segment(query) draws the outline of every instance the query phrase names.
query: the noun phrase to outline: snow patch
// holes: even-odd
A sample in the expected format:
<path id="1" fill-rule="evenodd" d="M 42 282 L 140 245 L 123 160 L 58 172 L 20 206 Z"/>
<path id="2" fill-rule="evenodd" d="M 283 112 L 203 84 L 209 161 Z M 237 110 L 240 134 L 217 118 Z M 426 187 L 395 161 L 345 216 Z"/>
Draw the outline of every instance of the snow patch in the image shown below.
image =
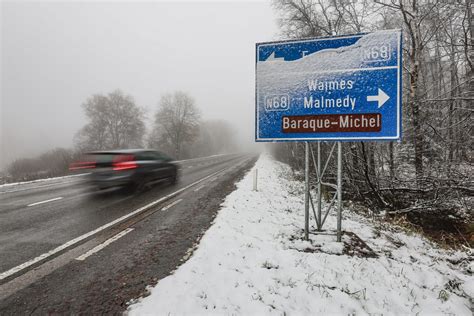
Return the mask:
<path id="1" fill-rule="evenodd" d="M 64 176 L 47 178 L 40 179 L 28 181 L 19 182 L 2 184 L 1 183 L 0 188 L 13 186 L 29 184 L 39 183 L 52 181 L 65 179 L 79 177 L 91 174 L 89 173 L 80 173 L 82 174 L 77 174 Z"/>
<path id="2" fill-rule="evenodd" d="M 441 314 L 471 315 L 471 303 L 473 296 L 472 253 L 442 250 L 418 235 L 408 235 L 395 229 L 387 229 L 368 219 L 344 210 L 343 217 L 344 243 L 336 243 L 333 235 L 311 235 L 311 241 L 303 240 L 304 209 L 302 183 L 290 180 L 291 171 L 288 166 L 274 161 L 267 155 L 262 155 L 255 166 L 259 171 L 259 192 L 252 191 L 253 169 L 237 185 L 237 189 L 227 197 L 212 226 L 201 239 L 199 246 L 188 261 L 178 268 L 175 273 L 159 281 L 150 294 L 128 308 L 131 315 L 154 314 L 175 315 L 228 314 L 249 315 L 286 314 L 309 315 L 322 314 L 422 314 L 426 315 Z M 366 256 L 357 252 L 347 256 L 347 247 L 357 240 L 376 255 Z M 336 214 L 330 214 L 326 222 L 329 228 L 336 226 Z"/>

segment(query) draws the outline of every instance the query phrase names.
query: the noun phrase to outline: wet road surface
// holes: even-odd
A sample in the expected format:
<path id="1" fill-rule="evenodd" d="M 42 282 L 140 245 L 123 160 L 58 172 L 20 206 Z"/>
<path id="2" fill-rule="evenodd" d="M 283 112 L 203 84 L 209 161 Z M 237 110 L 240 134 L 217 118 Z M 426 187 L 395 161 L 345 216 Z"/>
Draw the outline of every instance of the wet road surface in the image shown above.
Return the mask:
<path id="1" fill-rule="evenodd" d="M 20 185 L 0 187 L 0 314 L 89 313 L 120 313 L 126 309 L 128 301 L 144 294 L 146 285 L 155 283 L 175 269 L 210 225 L 222 201 L 234 188 L 234 184 L 253 164 L 257 157 L 250 155 L 238 154 L 211 157 L 180 162 L 181 176 L 178 185 L 159 184 L 143 192 L 132 194 L 114 190 L 93 194 L 82 176 Z"/>

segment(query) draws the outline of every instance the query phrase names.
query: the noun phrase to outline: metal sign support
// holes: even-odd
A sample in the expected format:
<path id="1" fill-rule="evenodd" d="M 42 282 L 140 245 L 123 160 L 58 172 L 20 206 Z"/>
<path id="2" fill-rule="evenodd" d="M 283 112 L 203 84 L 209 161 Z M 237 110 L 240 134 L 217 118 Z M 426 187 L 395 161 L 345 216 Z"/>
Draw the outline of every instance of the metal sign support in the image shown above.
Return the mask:
<path id="1" fill-rule="evenodd" d="M 309 240 L 309 209 L 311 205 L 316 224 L 317 231 L 321 232 L 328 215 L 337 200 L 337 226 L 336 231 L 338 243 L 342 240 L 342 170 L 342 142 L 333 143 L 329 154 L 323 168 L 322 169 L 321 156 L 321 142 L 317 141 L 317 159 L 316 159 L 312 148 L 310 142 L 305 142 L 305 221 L 304 236 L 305 240 Z M 337 144 L 337 184 L 335 184 L 323 181 L 323 179 L 334 152 L 334 150 Z M 316 173 L 316 211 L 311 193 L 310 178 L 310 151 L 314 167 Z M 322 187 L 324 186 L 333 188 L 335 192 L 329 204 L 326 206 L 324 212 L 322 205 Z"/>
<path id="2" fill-rule="evenodd" d="M 309 240 L 309 203 L 310 196 L 309 175 L 309 143 L 305 141 L 305 240 Z"/>
<path id="3" fill-rule="evenodd" d="M 256 76 L 255 89 L 255 141 L 260 142 L 290 141 L 305 142 L 305 214 L 304 239 L 308 240 L 310 233 L 319 234 L 333 234 L 334 228 L 329 232 L 323 229 L 324 225 L 329 213 L 333 208 L 337 215 L 336 229 L 338 242 L 342 240 L 342 141 L 375 141 L 386 140 L 393 141 L 401 139 L 402 125 L 402 34 L 402 30 L 382 30 L 377 32 L 340 36 L 257 43 L 255 61 Z M 314 232 L 309 232 L 310 211 L 316 223 Z M 321 141 L 325 141 L 329 151 L 323 155 Z M 313 151 L 311 143 L 317 141 L 317 157 Z M 310 186 L 310 169 L 314 166 L 313 177 Z M 328 199 L 323 204 L 322 197 Z M 327 168 L 331 161 L 331 168 Z M 311 184 L 314 190 L 313 196 Z"/>
<path id="4" fill-rule="evenodd" d="M 337 241 L 341 243 L 342 235 L 341 227 L 342 217 L 342 184 L 342 143 L 338 142 L 338 157 L 337 184 L 338 205 L 337 220 Z"/>

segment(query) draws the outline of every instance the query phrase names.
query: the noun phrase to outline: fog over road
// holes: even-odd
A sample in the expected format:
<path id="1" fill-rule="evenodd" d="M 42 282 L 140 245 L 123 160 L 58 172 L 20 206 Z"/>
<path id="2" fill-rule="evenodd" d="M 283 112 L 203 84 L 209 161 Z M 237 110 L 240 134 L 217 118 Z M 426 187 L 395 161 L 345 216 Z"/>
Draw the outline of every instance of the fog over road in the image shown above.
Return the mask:
<path id="1" fill-rule="evenodd" d="M 117 89 L 133 97 L 137 105 L 145 109 L 150 129 L 161 96 L 175 91 L 184 91 L 194 98 L 204 120 L 228 120 L 237 132 L 235 138 L 242 146 L 253 146 L 254 102 L 254 42 L 272 39 L 278 31 L 270 2 L 239 2 L 150 1 L 128 2 L 112 1 L 0 1 L 0 14 L 2 53 L 0 57 L 2 69 L 0 104 L 2 120 L 0 138 L 0 172 L 16 159 L 34 157 L 56 147 L 71 148 L 74 144 L 73 137 L 88 122 L 81 106 L 93 94 L 107 94 Z"/>
<path id="2" fill-rule="evenodd" d="M 84 176 L 62 178 L 54 180 L 0 187 L 0 314 L 67 312 L 93 312 L 95 304 L 108 305 L 95 311 L 119 312 L 125 302 L 143 293 L 145 286 L 170 273 L 180 261 L 196 240 L 209 226 L 222 200 L 233 188 L 235 182 L 252 164 L 256 157 L 246 154 L 235 154 L 208 157 L 179 162 L 181 177 L 178 185 L 159 184 L 143 192 L 132 194 L 114 190 L 98 193 L 90 190 Z M 123 288 L 123 280 L 132 276 L 133 286 Z M 91 305 L 91 300 L 102 300 Z"/>

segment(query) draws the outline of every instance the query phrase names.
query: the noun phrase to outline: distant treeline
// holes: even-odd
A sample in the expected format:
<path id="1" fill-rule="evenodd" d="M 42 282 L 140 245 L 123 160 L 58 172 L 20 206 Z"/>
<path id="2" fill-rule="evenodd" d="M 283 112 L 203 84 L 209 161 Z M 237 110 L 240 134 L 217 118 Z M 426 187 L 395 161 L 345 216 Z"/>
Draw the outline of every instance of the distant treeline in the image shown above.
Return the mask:
<path id="1" fill-rule="evenodd" d="M 10 182 L 25 181 L 60 176 L 65 175 L 68 171 L 69 164 L 79 156 L 72 149 L 60 148 L 54 148 L 56 149 L 49 150 L 39 156 L 30 158 L 20 158 L 15 160 L 9 164 L 4 175 L 0 179 L 1 183 Z"/>
<path id="2" fill-rule="evenodd" d="M 181 91 L 163 95 L 159 101 L 150 131 L 146 130 L 145 122 L 147 118 L 143 109 L 136 104 L 132 96 L 124 94 L 120 89 L 105 95 L 97 94 L 92 96 L 84 102 L 82 106 L 87 118 L 87 123 L 74 137 L 74 147 L 69 149 L 61 148 L 52 149 L 36 157 L 26 157 L 18 159 L 9 164 L 4 175 L 0 176 L 0 183 L 22 181 L 66 175 L 70 163 L 80 158 L 81 154 L 88 151 L 121 149 L 128 148 L 152 148 L 163 152 L 176 159 L 184 159 L 231 152 L 238 150 L 234 137 L 235 133 L 231 126 L 225 121 L 217 120 L 206 121 L 201 119 L 200 111 L 192 97 Z"/>

